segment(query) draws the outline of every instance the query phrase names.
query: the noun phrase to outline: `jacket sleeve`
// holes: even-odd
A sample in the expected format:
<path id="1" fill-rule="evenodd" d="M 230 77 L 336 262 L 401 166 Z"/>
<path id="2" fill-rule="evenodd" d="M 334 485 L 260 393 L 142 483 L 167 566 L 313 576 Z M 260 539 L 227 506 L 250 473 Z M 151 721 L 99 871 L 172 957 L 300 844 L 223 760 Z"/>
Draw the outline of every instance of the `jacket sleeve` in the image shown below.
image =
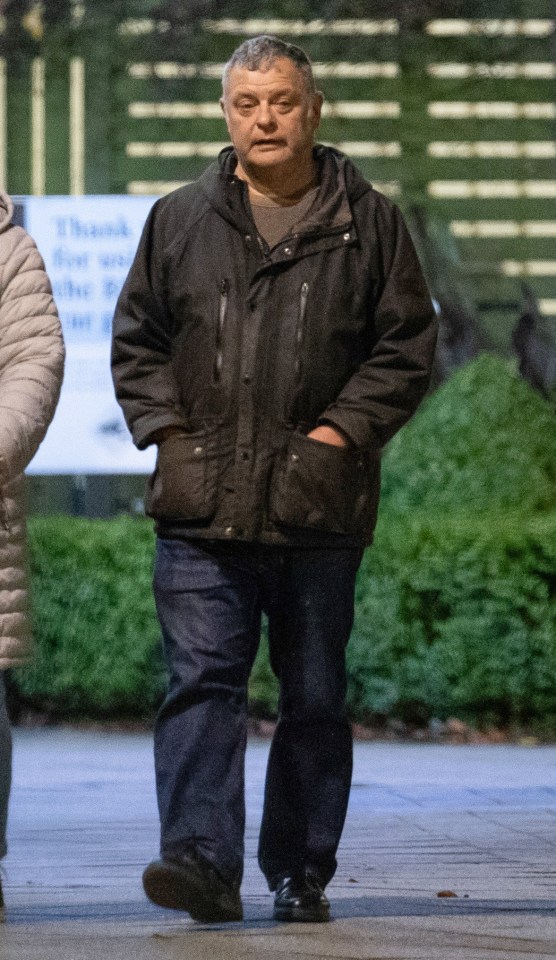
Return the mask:
<path id="1" fill-rule="evenodd" d="M 112 373 L 116 394 L 136 446 L 142 450 L 151 442 L 150 435 L 159 428 L 171 426 L 187 427 L 177 402 L 174 373 L 171 369 L 171 323 L 164 293 L 161 262 L 162 231 L 158 229 L 160 206 L 159 200 L 151 211 L 144 227 L 136 255 L 117 302 L 113 324 L 112 351 Z"/>
<path id="2" fill-rule="evenodd" d="M 11 227 L 0 239 L 0 243 L 13 244 L 2 268 L 0 314 L 0 485 L 6 483 L 22 472 L 32 458 L 45 435 L 54 413 L 59 396 L 63 374 L 64 350 L 61 326 L 48 277 L 41 257 L 32 238 L 21 227 Z"/>
<path id="3" fill-rule="evenodd" d="M 374 344 L 369 357 L 350 378 L 334 402 L 322 414 L 318 423 L 328 423 L 341 429 L 359 447 L 382 447 L 415 412 L 429 385 L 437 336 L 436 315 L 408 229 L 399 209 L 383 198 L 378 205 L 374 228 L 378 236 L 380 256 L 379 269 L 382 275 L 374 308 Z"/>

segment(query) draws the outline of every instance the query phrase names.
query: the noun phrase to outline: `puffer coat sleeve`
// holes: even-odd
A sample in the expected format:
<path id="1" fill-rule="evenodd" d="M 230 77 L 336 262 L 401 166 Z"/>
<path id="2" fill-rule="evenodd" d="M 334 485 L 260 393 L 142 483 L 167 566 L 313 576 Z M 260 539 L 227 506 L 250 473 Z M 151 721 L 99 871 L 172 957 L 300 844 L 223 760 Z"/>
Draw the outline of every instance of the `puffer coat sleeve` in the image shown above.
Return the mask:
<path id="1" fill-rule="evenodd" d="M 45 435 L 58 400 L 63 375 L 64 349 L 60 322 L 42 259 L 33 240 L 23 229 L 10 223 L 11 201 L 0 195 L 0 246 L 0 670 L 18 663 L 26 658 L 30 650 L 25 555 L 25 523 L 23 493 L 23 473 Z"/>

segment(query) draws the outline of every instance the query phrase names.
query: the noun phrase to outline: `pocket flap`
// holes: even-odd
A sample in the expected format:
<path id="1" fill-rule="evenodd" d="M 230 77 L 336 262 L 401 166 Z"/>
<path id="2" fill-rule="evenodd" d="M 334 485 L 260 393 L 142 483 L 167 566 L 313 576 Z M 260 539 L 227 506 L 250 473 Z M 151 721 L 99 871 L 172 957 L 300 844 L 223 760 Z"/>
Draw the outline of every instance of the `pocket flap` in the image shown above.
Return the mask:
<path id="1" fill-rule="evenodd" d="M 192 433 L 180 432 L 173 433 L 160 445 L 154 472 L 148 482 L 145 507 L 148 516 L 198 521 L 211 519 L 216 508 L 218 471 L 218 456 L 217 433 L 213 431 Z"/>
<path id="2" fill-rule="evenodd" d="M 363 452 L 353 447 L 338 447 L 321 442 L 294 432 L 286 449 L 280 454 L 276 463 L 271 484 L 270 518 L 278 525 L 301 527 L 346 534 L 365 534 L 376 518 L 379 487 L 379 458 L 368 451 Z"/>

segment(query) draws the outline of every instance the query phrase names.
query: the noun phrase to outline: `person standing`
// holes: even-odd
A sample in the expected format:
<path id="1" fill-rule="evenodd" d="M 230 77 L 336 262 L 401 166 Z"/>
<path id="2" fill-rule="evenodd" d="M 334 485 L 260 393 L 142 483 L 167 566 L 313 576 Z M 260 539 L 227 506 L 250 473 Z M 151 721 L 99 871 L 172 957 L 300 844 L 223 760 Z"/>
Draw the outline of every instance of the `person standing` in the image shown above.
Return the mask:
<path id="1" fill-rule="evenodd" d="M 157 463 L 147 489 L 146 512 L 155 519 L 157 535 L 154 588 L 169 676 L 168 693 L 156 719 L 154 750 L 161 833 L 161 856 L 143 871 L 146 896 L 161 906 L 184 910 L 200 921 L 241 920 L 247 684 L 258 644 L 262 610 L 268 615 L 270 659 L 280 684 L 279 718 L 269 755 L 258 862 L 274 896 L 274 917 L 279 920 L 327 921 L 331 915 L 325 889 L 333 874 L 349 796 L 352 766 L 352 738 L 346 710 L 345 649 L 352 626 L 356 572 L 377 518 L 381 448 L 415 411 L 428 386 L 436 336 L 433 308 L 408 231 L 398 208 L 372 187 L 342 152 L 314 143 L 323 99 L 303 49 L 263 35 L 243 42 L 224 68 L 221 105 L 232 142 L 200 178 L 154 203 L 115 311 L 111 362 L 116 392 L 137 447 L 158 446 Z"/>
<path id="2" fill-rule="evenodd" d="M 24 663 L 31 653 L 31 637 L 27 604 L 27 583 L 25 549 L 24 471 L 44 438 L 57 404 L 63 375 L 64 349 L 60 322 L 43 262 L 34 242 L 23 228 L 12 223 L 13 203 L 9 196 L 0 191 L 0 860 L 7 852 L 6 830 L 11 779 L 11 735 L 6 703 L 3 671 Z M 5 908 L 2 887 L 0 882 L 0 920 L 4 919 Z"/>

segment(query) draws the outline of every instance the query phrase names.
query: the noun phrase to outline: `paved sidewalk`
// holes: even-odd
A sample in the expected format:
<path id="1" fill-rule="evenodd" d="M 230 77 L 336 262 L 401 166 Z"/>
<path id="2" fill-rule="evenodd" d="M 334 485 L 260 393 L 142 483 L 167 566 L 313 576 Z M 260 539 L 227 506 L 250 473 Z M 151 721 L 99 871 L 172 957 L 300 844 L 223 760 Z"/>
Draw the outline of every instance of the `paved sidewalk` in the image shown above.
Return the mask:
<path id="1" fill-rule="evenodd" d="M 180 914 L 159 909 L 145 901 L 140 884 L 141 869 L 157 852 L 158 833 L 150 736 L 50 729 L 15 730 L 14 784 L 9 827 L 10 852 L 4 863 L 8 921 L 0 931 L 0 960 L 272 960 L 334 958 L 354 960 L 511 960 L 556 958 L 556 747 L 408 745 L 358 742 L 351 802 L 336 876 L 328 889 L 335 921 L 327 925 L 277 924 L 271 920 L 272 902 L 256 863 L 255 852 L 268 743 L 252 739 L 247 758 L 247 858 L 243 890 L 246 920 L 241 924 L 203 926 Z"/>

